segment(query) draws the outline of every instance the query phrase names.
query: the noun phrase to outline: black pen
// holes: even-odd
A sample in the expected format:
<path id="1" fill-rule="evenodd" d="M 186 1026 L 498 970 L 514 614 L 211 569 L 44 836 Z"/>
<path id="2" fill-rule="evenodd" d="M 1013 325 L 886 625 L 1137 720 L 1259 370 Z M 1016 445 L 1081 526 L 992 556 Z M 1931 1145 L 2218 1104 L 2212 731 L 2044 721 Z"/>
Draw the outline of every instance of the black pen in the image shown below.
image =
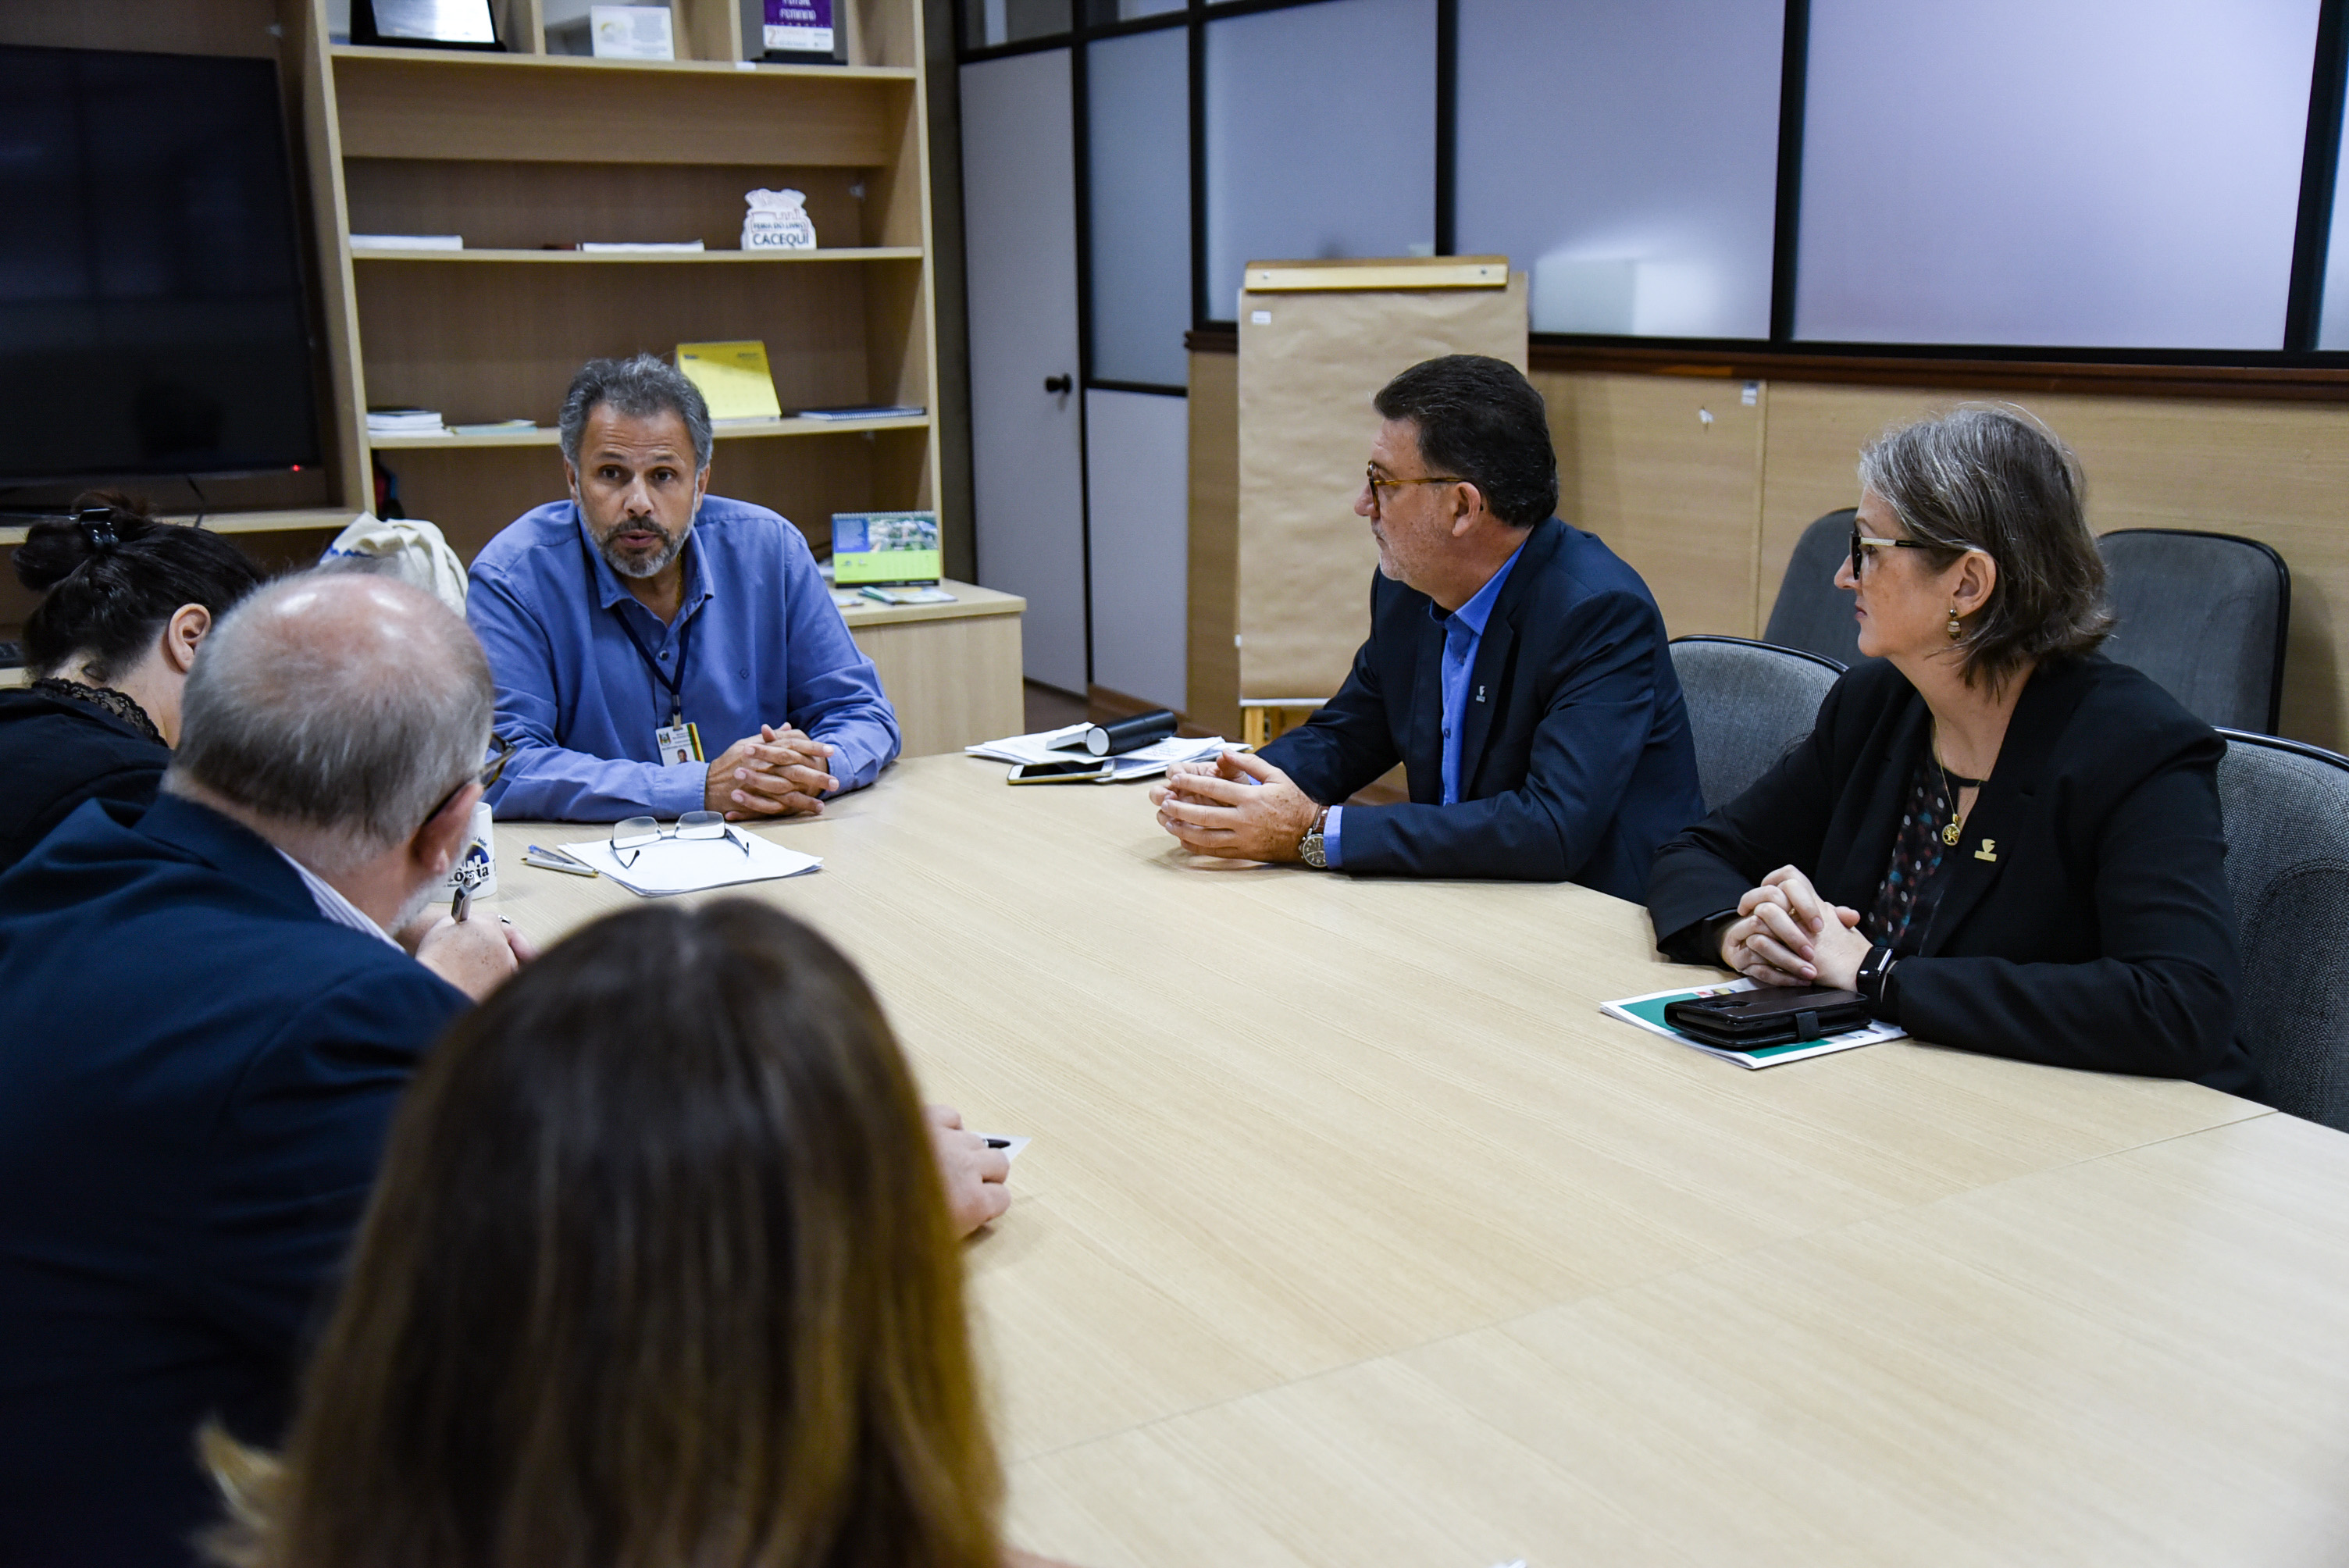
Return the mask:
<path id="1" fill-rule="evenodd" d="M 1010 1147 L 1011 1140 L 989 1137 L 986 1139 L 987 1146 L 993 1149 L 1003 1149 Z"/>

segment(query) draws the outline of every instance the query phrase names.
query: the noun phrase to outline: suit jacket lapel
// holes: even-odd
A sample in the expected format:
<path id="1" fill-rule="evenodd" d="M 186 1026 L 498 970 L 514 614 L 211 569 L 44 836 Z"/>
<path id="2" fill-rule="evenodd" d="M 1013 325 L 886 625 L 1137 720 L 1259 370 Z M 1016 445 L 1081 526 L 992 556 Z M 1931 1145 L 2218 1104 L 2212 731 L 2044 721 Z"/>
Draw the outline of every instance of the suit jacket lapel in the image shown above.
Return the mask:
<path id="1" fill-rule="evenodd" d="M 1847 797 L 1849 806 L 1839 806 L 1827 830 L 1815 887 L 1830 901 L 1868 913 L 1886 876 L 1915 760 L 1925 743 L 1930 711 L 1911 687 L 1906 699 L 1888 710 L 1860 750 L 1855 768 L 1856 775 L 1874 781 L 1864 797 Z"/>
<path id="2" fill-rule="evenodd" d="M 1440 622 L 1424 613 L 1433 603 L 1424 600 L 1414 628 L 1417 648 L 1408 741 L 1403 752 L 1408 784 L 1413 802 L 1435 804 L 1442 799 L 1442 702 L 1441 666 L 1445 631 Z"/>
<path id="3" fill-rule="evenodd" d="M 1461 758 L 1460 796 L 1463 801 L 1476 798 L 1475 789 L 1495 711 L 1498 705 L 1516 636 L 1515 613 L 1505 615 L 1497 606 L 1481 638 L 1464 707 Z M 1516 583 L 1514 573 L 1510 583 L 1504 588 L 1504 599 Z"/>
<path id="4" fill-rule="evenodd" d="M 1942 952 L 1998 878 L 2004 863 L 2001 842 L 2008 825 L 2041 809 L 2035 798 L 2046 774 L 2049 757 L 2085 690 L 2085 682 L 2071 677 L 2074 670 L 2061 666 L 2033 673 L 2019 699 L 1991 776 L 1984 783 L 1945 872 L 1949 880 L 1938 902 L 1919 953 L 1928 955 Z"/>
<path id="5" fill-rule="evenodd" d="M 1500 707 L 1520 620 L 1535 579 L 1546 572 L 1564 538 L 1565 524 L 1554 517 L 1536 526 L 1522 547 L 1489 616 L 1479 645 L 1464 707 L 1459 793 L 1463 801 L 1476 798 L 1475 787 L 1496 709 Z"/>

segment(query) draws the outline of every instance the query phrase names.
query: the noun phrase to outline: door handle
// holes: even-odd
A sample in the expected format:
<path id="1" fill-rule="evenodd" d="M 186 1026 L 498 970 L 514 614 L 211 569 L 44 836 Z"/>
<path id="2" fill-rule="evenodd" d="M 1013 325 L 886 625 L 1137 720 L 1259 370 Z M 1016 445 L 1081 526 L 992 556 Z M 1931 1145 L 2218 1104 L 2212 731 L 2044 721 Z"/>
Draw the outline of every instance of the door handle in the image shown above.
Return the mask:
<path id="1" fill-rule="evenodd" d="M 1072 376 L 1066 374 L 1045 377 L 1043 384 L 1044 390 L 1049 394 L 1065 395 L 1072 391 Z"/>

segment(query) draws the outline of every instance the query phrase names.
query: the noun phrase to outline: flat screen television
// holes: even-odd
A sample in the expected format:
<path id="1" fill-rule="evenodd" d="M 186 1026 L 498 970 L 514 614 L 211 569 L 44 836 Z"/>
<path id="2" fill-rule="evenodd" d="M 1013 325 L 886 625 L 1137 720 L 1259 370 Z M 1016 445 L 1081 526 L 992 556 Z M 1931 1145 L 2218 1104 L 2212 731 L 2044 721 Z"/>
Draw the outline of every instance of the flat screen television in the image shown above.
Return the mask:
<path id="1" fill-rule="evenodd" d="M 319 461 L 316 373 L 288 143 L 274 62 L 264 59 L 0 46 L 0 484 L 144 474 L 217 474 L 288 469 Z"/>

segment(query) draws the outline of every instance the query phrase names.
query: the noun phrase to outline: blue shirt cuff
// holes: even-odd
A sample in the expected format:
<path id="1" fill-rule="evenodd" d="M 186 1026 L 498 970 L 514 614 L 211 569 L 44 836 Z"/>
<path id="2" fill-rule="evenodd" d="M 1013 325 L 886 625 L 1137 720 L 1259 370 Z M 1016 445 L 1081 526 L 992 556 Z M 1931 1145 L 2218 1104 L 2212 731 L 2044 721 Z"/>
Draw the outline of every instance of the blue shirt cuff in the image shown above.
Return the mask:
<path id="1" fill-rule="evenodd" d="M 1323 847 L 1328 869 L 1341 869 L 1342 861 L 1340 833 L 1342 806 L 1331 806 L 1328 811 L 1323 829 Z"/>
<path id="2" fill-rule="evenodd" d="M 706 807 L 708 764 L 687 762 L 660 768 L 653 771 L 652 814 L 662 819 L 674 819 L 688 811 L 702 810 Z"/>

